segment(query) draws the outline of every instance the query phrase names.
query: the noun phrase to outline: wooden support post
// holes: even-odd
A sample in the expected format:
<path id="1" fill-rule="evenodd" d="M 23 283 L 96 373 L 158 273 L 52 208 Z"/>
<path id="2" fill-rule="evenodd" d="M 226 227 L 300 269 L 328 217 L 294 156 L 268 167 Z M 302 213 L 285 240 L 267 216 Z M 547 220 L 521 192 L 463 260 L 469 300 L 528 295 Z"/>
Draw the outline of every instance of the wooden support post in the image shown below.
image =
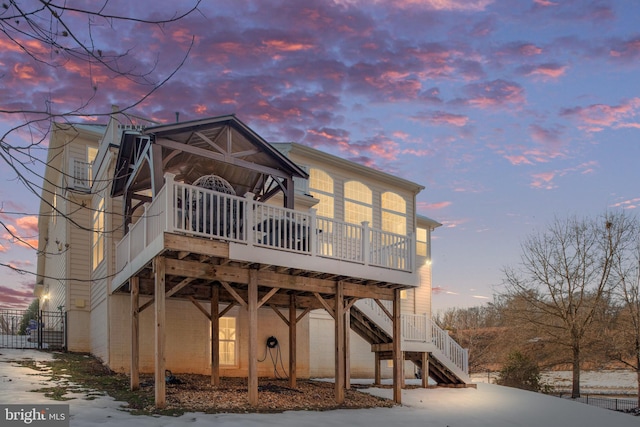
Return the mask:
<path id="1" fill-rule="evenodd" d="M 295 294 L 290 294 L 289 315 L 289 387 L 294 388 L 297 386 L 297 368 L 296 364 L 297 348 L 296 336 L 297 332 L 297 322 L 296 305 Z"/>
<path id="2" fill-rule="evenodd" d="M 136 276 L 130 279 L 131 293 L 131 344 L 130 377 L 130 390 L 139 390 L 139 278 Z"/>
<path id="3" fill-rule="evenodd" d="M 380 364 L 381 362 L 380 358 L 380 354 L 377 350 L 374 354 L 375 354 L 375 358 L 374 377 L 374 385 L 381 385 L 381 368 Z"/>
<path id="4" fill-rule="evenodd" d="M 344 340 L 345 336 L 344 325 L 344 299 L 343 282 L 339 281 L 336 286 L 334 314 L 335 326 L 335 398 L 337 403 L 340 404 L 344 402 L 345 386 L 344 388 L 345 374 L 345 344 Z"/>
<path id="5" fill-rule="evenodd" d="M 393 345 L 392 349 L 393 367 L 393 392 L 394 400 L 397 404 L 401 404 L 402 380 L 402 376 L 404 361 L 402 356 L 401 345 L 402 338 L 401 333 L 401 300 L 399 288 L 394 290 L 393 307 Z"/>
<path id="6" fill-rule="evenodd" d="M 421 356 L 422 356 L 421 367 L 422 365 L 421 372 L 421 376 L 422 384 L 421 384 L 423 388 L 428 388 L 429 368 L 429 353 L 427 352 L 423 352 Z"/>
<path id="7" fill-rule="evenodd" d="M 157 408 L 164 408 L 166 404 L 165 364 L 165 263 L 165 258 L 160 256 L 154 259 L 155 287 L 155 404 Z"/>
<path id="8" fill-rule="evenodd" d="M 220 385 L 219 364 L 219 315 L 218 311 L 219 301 L 219 287 L 216 285 L 212 285 L 210 316 L 211 338 L 211 385 L 216 386 Z"/>
<path id="9" fill-rule="evenodd" d="M 346 308 L 344 314 L 345 323 L 344 326 L 344 345 L 345 383 L 345 389 L 350 389 L 350 308 Z"/>
<path id="10" fill-rule="evenodd" d="M 258 298 L 258 270 L 249 269 L 248 301 L 247 308 L 248 312 L 249 330 L 249 347 L 248 394 L 249 404 L 255 407 L 258 403 L 258 374 L 257 370 L 258 348 L 257 336 L 258 320 L 257 310 Z"/>

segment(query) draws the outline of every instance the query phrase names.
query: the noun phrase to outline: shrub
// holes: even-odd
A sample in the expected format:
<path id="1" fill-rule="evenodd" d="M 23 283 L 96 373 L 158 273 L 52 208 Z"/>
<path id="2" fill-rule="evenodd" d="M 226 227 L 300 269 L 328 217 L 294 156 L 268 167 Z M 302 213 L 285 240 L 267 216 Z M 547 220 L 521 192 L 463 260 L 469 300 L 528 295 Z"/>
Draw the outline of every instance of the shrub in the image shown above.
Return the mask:
<path id="1" fill-rule="evenodd" d="M 503 366 L 496 381 L 497 384 L 512 387 L 533 391 L 541 391 L 544 387 L 541 381 L 541 377 L 540 370 L 537 364 L 532 360 L 518 351 L 514 351 L 509 354 L 506 362 Z"/>

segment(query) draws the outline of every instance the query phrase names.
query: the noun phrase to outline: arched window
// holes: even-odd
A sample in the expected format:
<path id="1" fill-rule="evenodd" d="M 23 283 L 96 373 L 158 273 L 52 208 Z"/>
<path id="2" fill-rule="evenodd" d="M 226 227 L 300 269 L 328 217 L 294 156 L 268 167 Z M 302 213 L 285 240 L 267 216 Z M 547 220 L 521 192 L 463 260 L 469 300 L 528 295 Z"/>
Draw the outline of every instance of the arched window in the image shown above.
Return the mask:
<path id="1" fill-rule="evenodd" d="M 406 211 L 406 201 L 398 194 L 391 192 L 384 192 L 382 195 L 381 205 L 382 203 L 382 230 L 398 234 L 406 235 L 407 226 Z"/>
<path id="2" fill-rule="evenodd" d="M 313 168 L 309 170 L 309 193 L 315 198 L 319 200 L 319 202 L 315 207 L 317 210 L 317 215 L 322 217 L 333 218 L 334 216 L 334 183 L 332 178 L 327 173 L 322 170 Z"/>
<path id="3" fill-rule="evenodd" d="M 344 194 L 345 200 L 344 211 L 344 221 L 350 223 L 359 224 L 365 221 L 369 222 L 370 227 L 372 224 L 372 191 L 365 185 L 357 181 L 349 181 L 344 184 Z"/>

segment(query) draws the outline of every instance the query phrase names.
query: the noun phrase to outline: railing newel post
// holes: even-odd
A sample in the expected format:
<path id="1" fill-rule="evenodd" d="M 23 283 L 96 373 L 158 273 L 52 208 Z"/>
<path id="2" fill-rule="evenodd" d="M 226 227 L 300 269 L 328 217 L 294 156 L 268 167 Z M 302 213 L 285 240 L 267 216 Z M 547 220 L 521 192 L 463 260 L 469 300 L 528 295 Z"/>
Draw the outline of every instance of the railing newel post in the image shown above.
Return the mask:
<path id="1" fill-rule="evenodd" d="M 309 243 L 310 247 L 309 247 L 311 255 L 315 257 L 317 253 L 317 243 L 318 239 L 317 238 L 318 234 L 317 211 L 315 208 L 310 208 L 310 223 L 308 232 L 309 234 Z"/>
<path id="2" fill-rule="evenodd" d="M 369 228 L 369 221 L 362 221 L 362 254 L 364 265 L 367 266 L 370 264 L 370 257 L 371 259 L 370 250 L 371 244 L 370 240 L 371 238 L 371 234 Z"/>
<path id="3" fill-rule="evenodd" d="M 175 223 L 175 209 L 177 209 L 177 203 L 175 203 L 175 190 L 174 186 L 175 180 L 175 175 L 171 173 L 167 172 L 165 175 L 165 208 L 166 216 L 165 227 L 165 231 L 174 231 Z"/>
<path id="4" fill-rule="evenodd" d="M 257 230 L 255 230 L 255 221 L 254 214 L 255 216 L 254 203 L 254 193 L 248 192 L 244 194 L 245 201 L 244 206 L 245 212 L 244 216 L 245 228 L 245 239 L 248 246 L 253 246 L 256 240 L 256 234 Z"/>

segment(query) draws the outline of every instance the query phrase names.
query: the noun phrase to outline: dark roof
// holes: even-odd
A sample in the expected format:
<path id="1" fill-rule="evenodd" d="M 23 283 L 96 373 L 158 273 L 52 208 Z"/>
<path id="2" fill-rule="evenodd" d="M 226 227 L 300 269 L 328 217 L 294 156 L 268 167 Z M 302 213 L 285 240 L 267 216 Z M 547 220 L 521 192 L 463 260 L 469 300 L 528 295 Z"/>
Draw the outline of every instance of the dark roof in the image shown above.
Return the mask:
<path id="1" fill-rule="evenodd" d="M 201 176 L 208 174 L 216 174 L 228 180 L 240 195 L 252 190 L 260 172 L 255 170 L 258 166 L 284 177 L 308 177 L 305 171 L 294 163 L 233 115 L 229 115 L 148 127 L 139 133 L 127 132 L 123 134 L 117 159 L 115 179 L 112 188 L 112 196 L 123 195 L 130 172 L 137 174 L 133 190 L 138 191 L 150 188 L 151 177 L 150 170 L 131 171 L 131 167 L 147 138 L 153 143 L 162 144 L 163 172 L 173 172 L 178 180 L 190 183 Z M 188 146 L 192 151 L 176 149 L 181 144 Z M 197 153 L 209 154 L 209 157 Z"/>

